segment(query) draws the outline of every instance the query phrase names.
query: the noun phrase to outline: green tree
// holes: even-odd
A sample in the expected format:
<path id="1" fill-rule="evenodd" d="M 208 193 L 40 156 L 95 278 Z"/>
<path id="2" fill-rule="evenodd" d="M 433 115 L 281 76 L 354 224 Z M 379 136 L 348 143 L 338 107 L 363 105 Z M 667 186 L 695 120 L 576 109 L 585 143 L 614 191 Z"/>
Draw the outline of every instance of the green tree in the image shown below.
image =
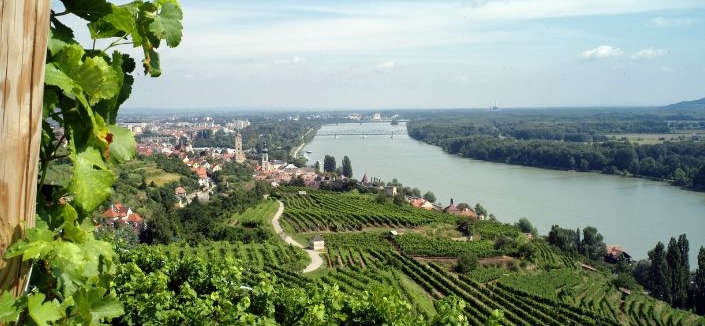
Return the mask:
<path id="1" fill-rule="evenodd" d="M 599 233 L 598 233 L 596 228 L 590 226 L 583 228 L 583 235 L 582 240 L 580 243 L 580 253 L 586 256 L 588 259 L 597 261 L 603 259 L 606 253 L 606 246 L 603 240 L 603 236 Z"/>
<path id="2" fill-rule="evenodd" d="M 459 210 L 463 211 L 467 209 L 471 209 L 471 206 L 467 203 L 462 202 L 462 203 L 457 204 L 456 206 Z"/>
<path id="3" fill-rule="evenodd" d="M 420 197 L 422 196 L 421 191 L 419 188 L 413 188 L 411 191 L 412 196 L 416 197 Z"/>
<path id="4" fill-rule="evenodd" d="M 557 225 L 553 225 L 550 230 L 547 239 L 550 244 L 555 246 L 564 252 L 573 253 L 578 251 L 578 238 L 579 233 L 574 230 L 561 228 Z"/>
<path id="5" fill-rule="evenodd" d="M 698 263 L 698 267 L 694 274 L 693 285 L 693 291 L 692 298 L 696 312 L 702 315 L 705 315 L 705 247 L 701 246 L 698 253 L 697 259 Z"/>
<path id="6" fill-rule="evenodd" d="M 476 203 L 475 207 L 475 211 L 478 215 L 479 216 L 487 216 L 488 212 L 487 211 L 480 203 Z"/>
<path id="7" fill-rule="evenodd" d="M 401 193 L 399 193 L 395 195 L 392 200 L 394 204 L 398 206 L 402 206 L 406 204 L 406 201 L 404 195 Z"/>
<path id="8" fill-rule="evenodd" d="M 141 242 L 149 244 L 168 244 L 172 242 L 178 233 L 179 227 L 177 222 L 173 219 L 167 216 L 161 214 L 157 214 L 147 219 L 145 230 L 139 234 Z"/>
<path id="9" fill-rule="evenodd" d="M 336 167 L 336 162 L 334 157 L 333 156 L 325 155 L 324 160 L 324 172 L 335 172 L 337 165 Z"/>
<path id="10" fill-rule="evenodd" d="M 424 199 L 432 203 L 435 203 L 436 199 L 436 197 L 434 193 L 430 191 L 427 191 L 423 196 Z"/>
<path id="11" fill-rule="evenodd" d="M 526 217 L 523 217 L 519 219 L 519 221 L 515 224 L 522 232 L 527 233 L 531 233 L 534 237 L 537 235 L 537 231 L 535 227 L 532 224 Z"/>
<path id="12" fill-rule="evenodd" d="M 469 252 L 465 252 L 458 257 L 458 261 L 456 266 L 456 270 L 460 273 L 465 273 L 473 270 L 477 268 L 479 264 L 479 260 L 476 254 Z"/>
<path id="13" fill-rule="evenodd" d="M 670 295 L 671 282 L 670 281 L 670 273 L 666 259 L 665 246 L 659 241 L 653 250 L 649 251 L 648 255 L 651 262 L 649 277 L 649 286 L 652 296 L 670 303 L 671 302 Z"/>
<path id="14" fill-rule="evenodd" d="M 682 169 L 679 167 L 675 169 L 674 175 L 674 179 L 673 183 L 678 186 L 686 186 L 684 187 L 690 186 L 691 182 L 689 177 L 687 173 Z"/>
<path id="15" fill-rule="evenodd" d="M 352 178 L 353 176 L 353 171 L 351 162 L 348 156 L 344 156 L 343 160 L 342 161 L 342 175 L 348 178 Z"/>
<path id="16" fill-rule="evenodd" d="M 705 166 L 704 164 L 693 177 L 692 184 L 693 187 L 700 189 L 705 189 Z"/>
<path id="17" fill-rule="evenodd" d="M 473 221 L 470 217 L 464 216 L 459 216 L 457 220 L 457 229 L 465 235 L 468 236 L 472 236 L 473 234 L 473 225 L 474 225 Z"/>
<path id="18" fill-rule="evenodd" d="M 678 240 L 672 237 L 669 242 L 666 253 L 666 260 L 668 267 L 668 276 L 670 279 L 669 298 L 668 302 L 675 307 L 682 308 L 686 307 L 688 296 L 688 286 L 690 282 L 690 277 L 689 264 L 687 263 L 688 255 L 688 241 L 683 234 L 681 235 Z"/>

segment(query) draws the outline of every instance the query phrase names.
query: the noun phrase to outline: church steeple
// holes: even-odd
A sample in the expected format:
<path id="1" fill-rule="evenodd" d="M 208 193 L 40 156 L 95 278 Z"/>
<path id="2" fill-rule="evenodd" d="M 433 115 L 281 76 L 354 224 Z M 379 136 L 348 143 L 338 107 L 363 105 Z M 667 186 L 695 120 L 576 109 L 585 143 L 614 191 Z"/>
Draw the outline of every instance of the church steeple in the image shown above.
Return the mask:
<path id="1" fill-rule="evenodd" d="M 261 164 L 263 172 L 264 171 L 268 171 L 270 168 L 270 166 L 268 158 L 268 151 L 266 142 L 264 142 L 264 145 L 262 151 Z"/>

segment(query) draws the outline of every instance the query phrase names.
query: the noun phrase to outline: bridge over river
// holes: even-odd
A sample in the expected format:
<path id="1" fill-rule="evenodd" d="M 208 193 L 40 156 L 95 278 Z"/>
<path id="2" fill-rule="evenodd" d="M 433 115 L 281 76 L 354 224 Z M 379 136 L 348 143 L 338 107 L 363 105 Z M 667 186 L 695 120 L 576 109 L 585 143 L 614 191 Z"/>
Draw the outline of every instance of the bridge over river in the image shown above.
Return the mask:
<path id="1" fill-rule="evenodd" d="M 316 135 L 316 137 L 333 136 L 335 139 L 339 136 L 360 136 L 364 138 L 368 136 L 390 136 L 391 139 L 396 135 L 403 135 L 407 133 L 406 130 L 368 130 L 347 130 L 341 131 L 323 130 L 319 130 Z"/>

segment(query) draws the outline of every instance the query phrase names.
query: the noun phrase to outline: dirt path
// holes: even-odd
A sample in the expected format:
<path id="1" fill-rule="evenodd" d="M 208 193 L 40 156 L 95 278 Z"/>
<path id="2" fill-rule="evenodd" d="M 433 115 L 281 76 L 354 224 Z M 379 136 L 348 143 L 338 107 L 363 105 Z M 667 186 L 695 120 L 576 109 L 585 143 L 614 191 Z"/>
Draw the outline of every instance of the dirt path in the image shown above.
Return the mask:
<path id="1" fill-rule="evenodd" d="M 296 241 L 288 235 L 284 233 L 280 223 L 280 217 L 283 212 L 284 208 L 284 204 L 280 201 L 278 201 L 279 207 L 272 220 L 272 222 L 275 232 L 287 243 L 303 249 L 307 252 L 311 259 L 311 263 L 301 272 L 308 273 L 320 268 L 323 262 L 321 257 L 316 251 L 308 249 L 304 246 Z"/>

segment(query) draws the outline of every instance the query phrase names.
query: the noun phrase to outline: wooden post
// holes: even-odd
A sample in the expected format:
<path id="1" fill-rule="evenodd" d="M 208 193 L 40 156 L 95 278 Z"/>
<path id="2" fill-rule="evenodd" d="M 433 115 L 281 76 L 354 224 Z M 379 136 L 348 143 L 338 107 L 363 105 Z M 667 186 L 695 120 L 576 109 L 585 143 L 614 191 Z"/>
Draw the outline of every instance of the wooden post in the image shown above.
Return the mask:
<path id="1" fill-rule="evenodd" d="M 0 291 L 10 291 L 16 296 L 21 294 L 26 280 L 26 265 L 19 259 L 4 260 L 4 255 L 8 247 L 23 236 L 25 226 L 34 227 L 37 185 L 38 161 L 40 144 L 45 62 L 49 27 L 50 0 L 0 0 Z"/>

